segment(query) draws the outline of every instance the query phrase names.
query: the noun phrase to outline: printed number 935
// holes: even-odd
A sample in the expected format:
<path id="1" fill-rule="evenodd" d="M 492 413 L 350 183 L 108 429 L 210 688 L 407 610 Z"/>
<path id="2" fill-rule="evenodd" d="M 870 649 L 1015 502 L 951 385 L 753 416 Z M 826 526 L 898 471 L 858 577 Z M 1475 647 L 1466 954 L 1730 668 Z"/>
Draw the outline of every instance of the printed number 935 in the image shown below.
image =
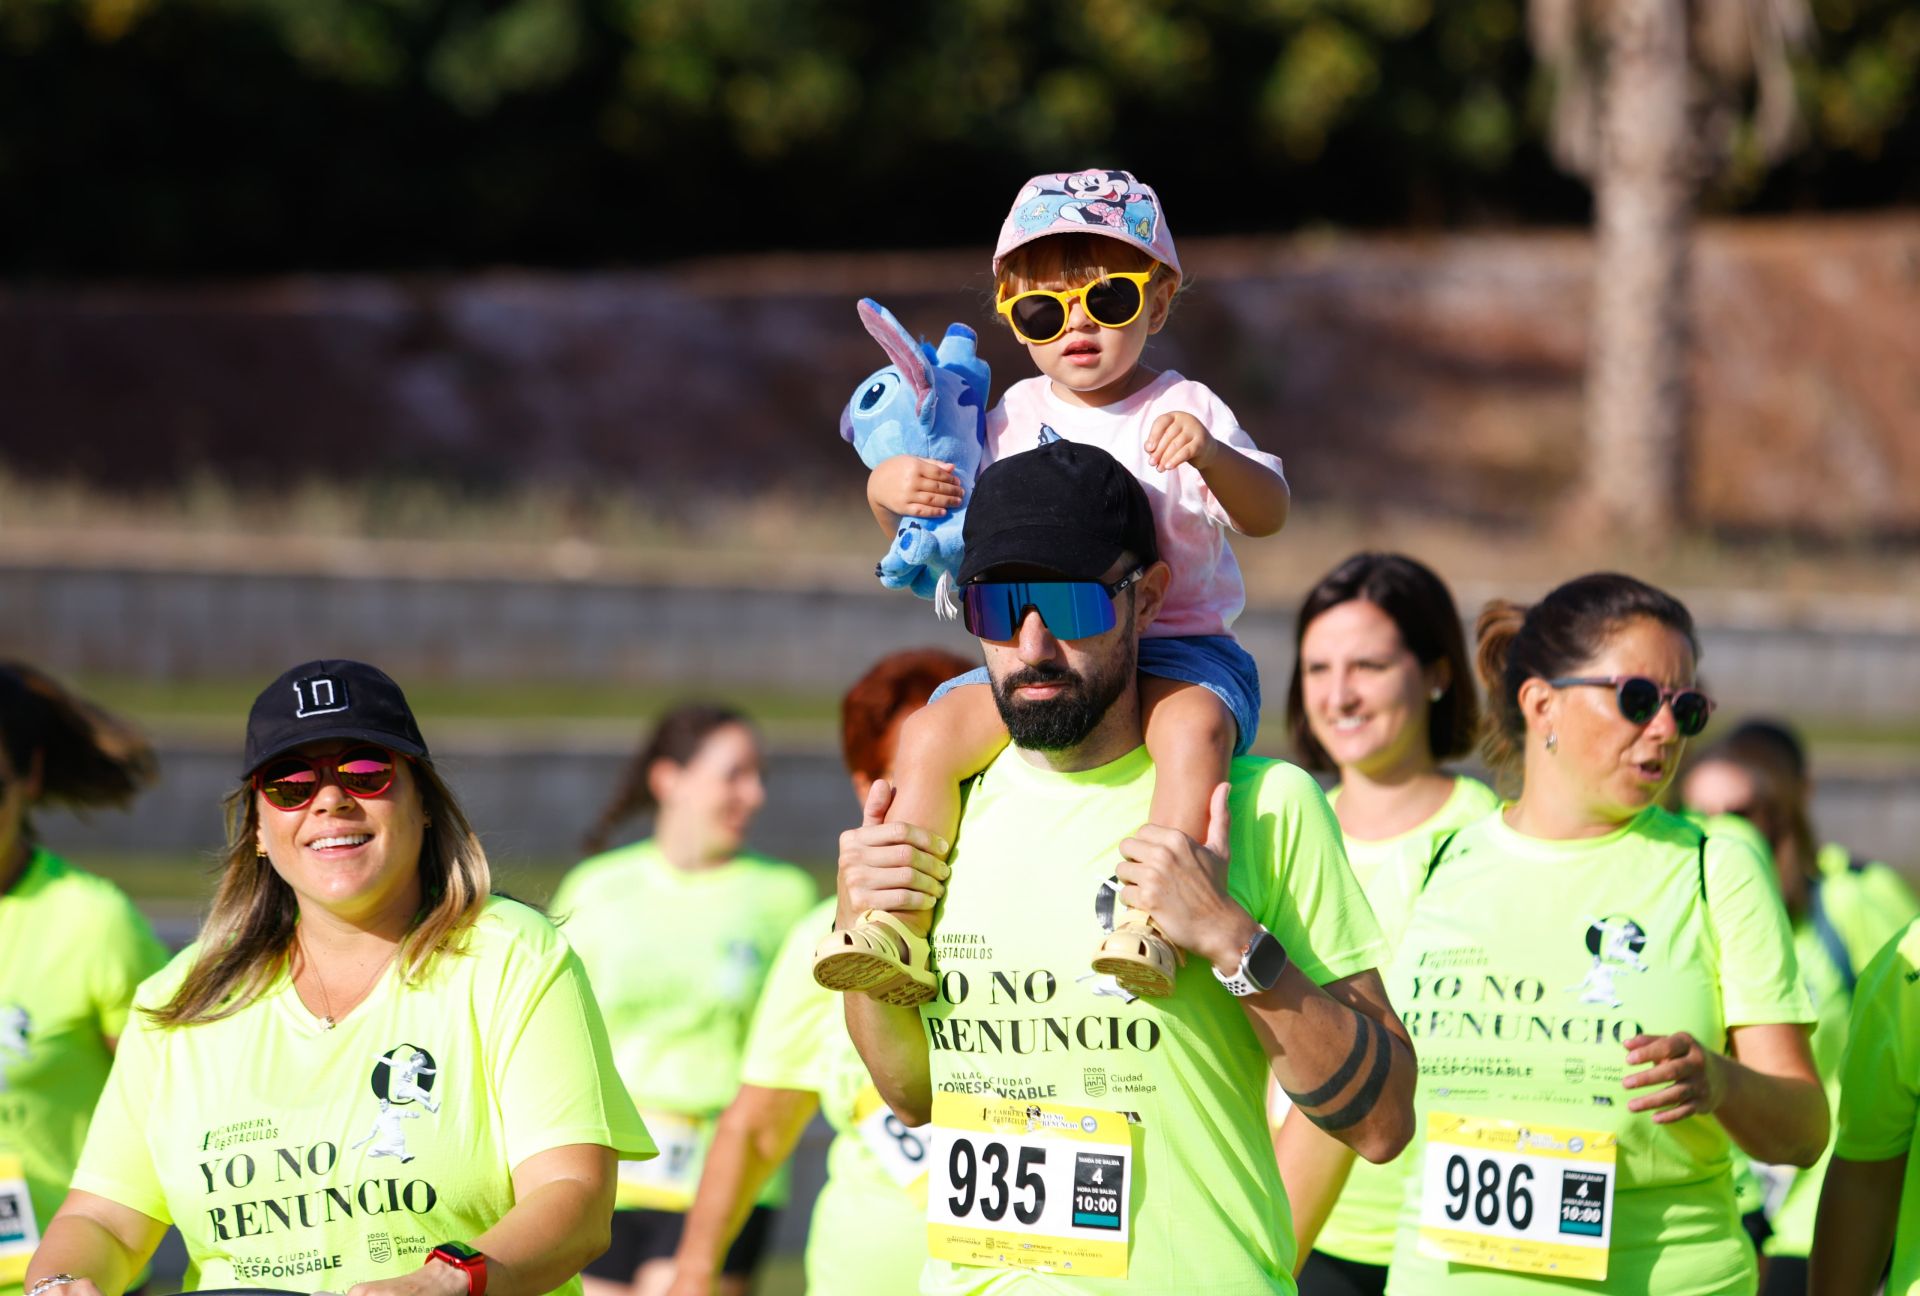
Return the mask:
<path id="1" fill-rule="evenodd" d="M 948 1170 L 953 1190 L 947 1202 L 956 1217 L 965 1217 L 977 1211 L 989 1223 L 1004 1219 L 1010 1206 L 1015 1219 L 1029 1226 L 1040 1220 L 1048 1196 L 1042 1176 L 1046 1161 L 1045 1149 L 1021 1146 L 1015 1161 L 1005 1144 L 988 1140 L 978 1149 L 964 1136 L 952 1139 Z M 1022 1200 L 1014 1200 L 1014 1193 L 1022 1194 Z M 1013 1172 L 1010 1187 L 1007 1174 Z"/>

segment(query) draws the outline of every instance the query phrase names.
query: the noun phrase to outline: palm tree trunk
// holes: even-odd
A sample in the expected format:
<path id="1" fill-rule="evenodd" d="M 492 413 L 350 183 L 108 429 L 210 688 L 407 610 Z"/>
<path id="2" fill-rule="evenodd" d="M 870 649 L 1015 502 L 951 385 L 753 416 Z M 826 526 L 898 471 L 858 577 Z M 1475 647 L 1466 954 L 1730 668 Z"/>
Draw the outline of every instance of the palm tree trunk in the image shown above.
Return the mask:
<path id="1" fill-rule="evenodd" d="M 1680 520 L 1688 358 L 1687 261 L 1694 186 L 1689 127 L 1686 6 L 1678 0 L 1611 0 L 1606 6 L 1606 52 L 1600 94 L 1600 149 L 1595 179 L 1596 273 L 1586 404 L 1587 449 L 1579 514 L 1639 548 L 1658 546 L 1671 538 Z"/>

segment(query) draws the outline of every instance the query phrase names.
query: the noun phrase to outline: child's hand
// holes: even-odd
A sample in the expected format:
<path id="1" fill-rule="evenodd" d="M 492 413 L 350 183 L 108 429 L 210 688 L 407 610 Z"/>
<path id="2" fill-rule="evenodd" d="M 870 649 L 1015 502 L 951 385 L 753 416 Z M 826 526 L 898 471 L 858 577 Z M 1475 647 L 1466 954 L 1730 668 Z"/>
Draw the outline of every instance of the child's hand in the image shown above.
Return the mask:
<path id="1" fill-rule="evenodd" d="M 1220 444 L 1196 417 L 1187 412 L 1170 412 L 1157 417 L 1145 441 L 1145 449 L 1152 465 L 1162 472 L 1170 472 L 1182 464 L 1190 464 L 1202 472 L 1214 461 Z"/>
<path id="2" fill-rule="evenodd" d="M 897 455 L 883 461 L 870 475 L 867 492 L 869 503 L 903 517 L 940 518 L 962 503 L 963 493 L 951 463 L 910 455 Z"/>

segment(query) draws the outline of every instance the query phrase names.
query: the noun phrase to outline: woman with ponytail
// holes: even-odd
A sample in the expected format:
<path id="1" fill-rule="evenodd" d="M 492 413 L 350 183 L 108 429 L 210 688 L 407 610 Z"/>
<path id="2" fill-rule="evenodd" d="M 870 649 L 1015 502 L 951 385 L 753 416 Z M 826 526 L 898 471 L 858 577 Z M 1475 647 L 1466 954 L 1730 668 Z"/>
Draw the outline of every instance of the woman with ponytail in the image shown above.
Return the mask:
<path id="1" fill-rule="evenodd" d="M 797 867 L 744 850 L 746 834 L 765 800 L 758 738 L 744 715 L 723 707 L 687 703 L 662 717 L 584 843 L 593 855 L 566 876 L 551 906 L 585 965 L 608 1024 L 619 1074 L 663 1152 L 657 1162 L 622 1164 L 610 1249 L 586 1269 L 587 1296 L 658 1296 L 672 1280 L 674 1256 L 719 1114 L 736 1095 L 748 1025 L 763 982 L 785 935 L 817 898 L 811 878 Z M 772 1177 L 726 1259 L 719 1290 L 743 1293 L 769 1236 L 774 1208 L 785 1199 L 787 1180 Z M 653 812 L 653 834 L 643 841 L 605 851 L 613 830 L 635 813 Z"/>
<path id="2" fill-rule="evenodd" d="M 0 1296 L 20 1296 L 29 1256 L 67 1189 L 138 984 L 167 961 L 165 951 L 127 897 L 110 883 L 73 868 L 38 844 L 31 813 L 40 804 L 76 809 L 125 808 L 155 775 L 154 755 L 142 735 L 29 666 L 0 663 Z"/>
<path id="3" fill-rule="evenodd" d="M 1659 806 L 1689 739 L 1704 728 L 1713 705 L 1697 686 L 1698 644 L 1688 609 L 1664 592 L 1623 574 L 1593 574 L 1560 585 L 1531 607 L 1497 601 L 1479 617 L 1477 662 L 1489 713 L 1483 755 L 1512 801 L 1439 842 L 1425 868 L 1387 979 L 1420 1053 L 1416 1136 L 1386 1289 L 1397 1296 L 1452 1292 L 1507 1296 L 1565 1290 L 1752 1295 L 1757 1279 L 1753 1250 L 1739 1222 L 1734 1189 L 1735 1148 L 1763 1162 L 1811 1165 L 1826 1143 L 1829 1115 L 1806 1039 L 1813 1015 L 1796 967 L 1792 937 L 1767 866 L 1741 838 L 1711 835 Z"/>

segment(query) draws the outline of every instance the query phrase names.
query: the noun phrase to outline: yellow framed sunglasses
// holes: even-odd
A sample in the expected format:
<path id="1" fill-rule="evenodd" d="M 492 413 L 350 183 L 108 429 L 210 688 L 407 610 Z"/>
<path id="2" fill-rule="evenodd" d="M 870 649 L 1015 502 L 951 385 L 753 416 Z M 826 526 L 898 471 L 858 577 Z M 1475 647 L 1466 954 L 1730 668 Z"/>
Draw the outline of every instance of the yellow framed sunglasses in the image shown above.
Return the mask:
<path id="1" fill-rule="evenodd" d="M 1072 305 L 1078 299 L 1086 316 L 1104 328 L 1117 329 L 1132 324 L 1144 310 L 1146 285 L 1160 266 L 1156 265 L 1145 271 L 1110 273 L 1067 292 L 1033 288 L 996 302 L 996 312 L 1006 317 L 1016 336 L 1028 344 L 1041 345 L 1054 341 L 1066 331 Z"/>

